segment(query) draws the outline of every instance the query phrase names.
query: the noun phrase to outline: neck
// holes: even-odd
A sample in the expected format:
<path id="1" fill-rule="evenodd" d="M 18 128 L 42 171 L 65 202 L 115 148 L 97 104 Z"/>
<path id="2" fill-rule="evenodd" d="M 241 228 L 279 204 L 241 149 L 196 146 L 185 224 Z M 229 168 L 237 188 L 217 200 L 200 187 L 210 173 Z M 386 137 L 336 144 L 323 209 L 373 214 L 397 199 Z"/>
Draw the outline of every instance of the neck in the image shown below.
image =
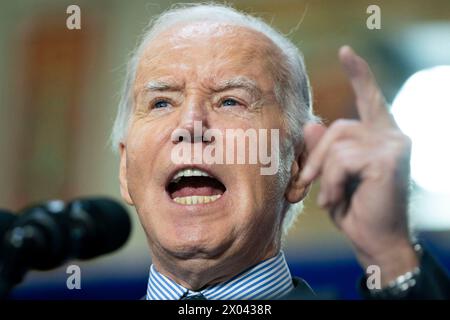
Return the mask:
<path id="1" fill-rule="evenodd" d="M 204 255 L 195 257 L 185 258 L 181 258 L 177 255 L 162 253 L 161 251 L 151 247 L 152 255 L 152 261 L 157 271 L 186 288 L 192 290 L 197 291 L 207 286 L 227 281 L 234 276 L 264 260 L 268 259 L 276 255 L 280 249 L 279 243 L 272 243 L 264 250 L 257 250 L 253 247 L 248 250 L 241 250 L 234 254 L 229 254 L 225 251 L 223 254 L 210 257 Z"/>

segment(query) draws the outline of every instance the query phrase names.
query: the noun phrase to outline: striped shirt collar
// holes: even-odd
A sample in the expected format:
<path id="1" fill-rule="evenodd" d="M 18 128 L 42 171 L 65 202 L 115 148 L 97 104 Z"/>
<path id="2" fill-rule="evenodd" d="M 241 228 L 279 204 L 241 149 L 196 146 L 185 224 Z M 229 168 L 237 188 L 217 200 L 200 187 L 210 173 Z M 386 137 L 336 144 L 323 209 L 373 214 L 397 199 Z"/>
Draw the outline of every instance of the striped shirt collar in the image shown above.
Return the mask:
<path id="1" fill-rule="evenodd" d="M 198 291 L 193 291 L 186 288 L 158 272 L 155 267 L 151 264 L 146 300 L 178 300 L 183 297 L 188 297 L 202 294 L 207 300 L 243 300 L 266 299 L 275 299 L 283 296 L 290 292 L 293 288 L 292 277 L 285 259 L 284 253 L 281 250 L 277 255 L 261 262 L 225 282 L 209 286 L 202 290 Z"/>

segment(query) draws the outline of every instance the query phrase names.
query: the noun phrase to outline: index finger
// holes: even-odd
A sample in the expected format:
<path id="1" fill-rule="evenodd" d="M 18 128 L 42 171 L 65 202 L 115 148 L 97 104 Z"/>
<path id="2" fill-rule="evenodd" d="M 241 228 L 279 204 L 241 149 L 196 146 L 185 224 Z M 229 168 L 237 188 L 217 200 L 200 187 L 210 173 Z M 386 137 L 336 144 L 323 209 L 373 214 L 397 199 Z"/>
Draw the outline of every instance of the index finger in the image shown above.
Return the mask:
<path id="1" fill-rule="evenodd" d="M 373 75 L 367 62 L 353 51 L 351 47 L 347 46 L 342 46 L 339 52 L 339 57 L 349 79 L 356 97 L 356 105 L 362 122 L 373 125 L 383 125 L 391 127 L 395 124 L 388 110 L 383 96 Z"/>

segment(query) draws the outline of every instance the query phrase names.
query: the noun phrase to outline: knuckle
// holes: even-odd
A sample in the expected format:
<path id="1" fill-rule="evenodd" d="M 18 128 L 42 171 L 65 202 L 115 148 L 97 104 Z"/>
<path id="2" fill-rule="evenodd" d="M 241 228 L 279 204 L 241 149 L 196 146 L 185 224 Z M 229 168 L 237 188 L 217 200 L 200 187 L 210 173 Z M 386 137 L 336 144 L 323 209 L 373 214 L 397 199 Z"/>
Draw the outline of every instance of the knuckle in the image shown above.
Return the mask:
<path id="1" fill-rule="evenodd" d="M 346 119 L 336 119 L 331 126 L 333 128 L 338 129 L 343 128 L 348 126 L 349 124 L 354 122 L 354 120 Z"/>
<path id="2" fill-rule="evenodd" d="M 357 120 L 347 119 L 339 119 L 335 121 L 334 121 L 330 127 L 330 131 L 334 132 L 336 134 L 340 134 L 338 133 L 344 132 L 348 130 L 356 127 L 359 123 Z"/>
<path id="3" fill-rule="evenodd" d="M 397 151 L 398 156 L 400 156 L 406 153 L 409 153 L 412 147 L 412 142 L 411 138 L 399 130 L 395 130 L 392 139 L 395 144 L 395 148 Z"/>
<path id="4" fill-rule="evenodd" d="M 395 169 L 400 166 L 409 159 L 410 150 L 410 146 L 408 140 L 402 137 L 401 140 L 396 142 L 396 143 L 391 145 L 391 147 L 386 149 L 382 152 L 380 154 L 379 160 L 381 165 L 388 170 Z"/>

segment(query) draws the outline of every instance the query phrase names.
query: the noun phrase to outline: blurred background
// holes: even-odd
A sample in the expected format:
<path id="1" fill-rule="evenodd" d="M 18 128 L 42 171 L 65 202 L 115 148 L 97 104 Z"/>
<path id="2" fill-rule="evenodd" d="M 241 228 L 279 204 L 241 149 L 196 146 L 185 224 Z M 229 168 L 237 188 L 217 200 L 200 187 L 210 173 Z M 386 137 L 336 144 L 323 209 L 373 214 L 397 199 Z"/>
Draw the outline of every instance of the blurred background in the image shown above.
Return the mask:
<path id="1" fill-rule="evenodd" d="M 70 199 L 81 196 L 106 195 L 120 199 L 118 184 L 118 157 L 111 151 L 108 140 L 116 110 L 127 59 L 151 17 L 165 10 L 176 2 L 140 0 L 127 1 L 111 0 L 81 1 L 20 0 L 0 3 L 0 207 L 18 211 L 28 204 L 49 199 Z M 227 1 L 237 8 L 262 17 L 291 38 L 304 54 L 314 93 L 315 111 L 329 124 L 337 118 L 356 118 L 352 93 L 337 59 L 337 51 L 342 44 L 350 44 L 368 60 L 402 129 L 413 139 L 413 154 L 412 167 L 414 182 L 411 207 L 411 222 L 419 237 L 446 268 L 450 269 L 450 138 L 450 0 L 343 1 L 254 0 L 250 1 Z M 73 262 L 49 272 L 30 272 L 23 283 L 13 291 L 12 298 L 29 299 L 138 299 L 145 294 L 150 260 L 145 237 L 134 212 L 130 207 L 135 222 L 132 237 L 120 251 L 88 262 Z M 284 250 L 293 273 L 306 279 L 318 294 L 328 298 L 357 299 L 356 283 L 363 273 L 354 257 L 349 243 L 332 225 L 326 213 L 315 206 L 317 184 L 306 201 L 305 209 L 286 241 Z M 81 290 L 67 290 L 66 285 L 66 266 L 75 263 L 82 269 Z M 67 7 L 76 3 L 81 9 L 81 30 L 66 29 Z M 366 25 L 368 5 L 377 4 L 381 10 L 381 30 L 369 30 Z"/>

